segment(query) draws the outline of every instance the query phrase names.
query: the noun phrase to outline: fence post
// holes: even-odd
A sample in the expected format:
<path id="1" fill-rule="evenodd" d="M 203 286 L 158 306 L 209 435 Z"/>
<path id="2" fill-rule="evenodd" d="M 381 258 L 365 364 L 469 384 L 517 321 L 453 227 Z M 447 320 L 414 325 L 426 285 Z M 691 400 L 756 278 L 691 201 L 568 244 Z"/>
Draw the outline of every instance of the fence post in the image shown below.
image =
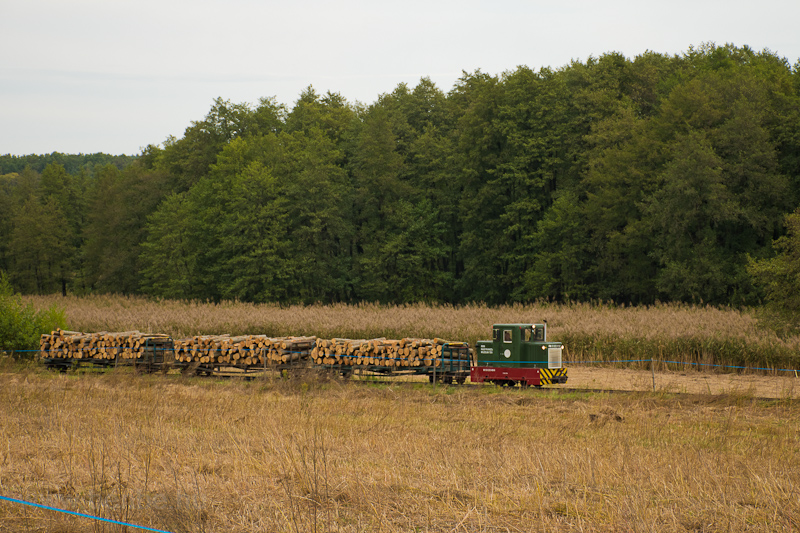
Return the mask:
<path id="1" fill-rule="evenodd" d="M 651 365 L 652 380 L 653 388 L 653 392 L 656 392 L 655 380 L 654 367 L 654 360 L 651 356 L 651 361 L 650 359 Z"/>

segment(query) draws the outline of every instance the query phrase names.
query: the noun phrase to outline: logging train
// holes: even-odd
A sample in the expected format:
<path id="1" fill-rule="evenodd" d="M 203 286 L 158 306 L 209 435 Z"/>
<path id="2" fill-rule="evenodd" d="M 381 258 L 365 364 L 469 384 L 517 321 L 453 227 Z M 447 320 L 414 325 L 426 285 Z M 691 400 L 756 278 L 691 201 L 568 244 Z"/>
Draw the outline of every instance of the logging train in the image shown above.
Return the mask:
<path id="1" fill-rule="evenodd" d="M 506 386 L 540 386 L 567 382 L 567 369 L 562 366 L 562 343 L 547 341 L 547 322 L 540 324 L 495 324 L 492 329 L 492 340 L 478 341 L 473 351 L 467 342 L 453 342 L 440 339 L 403 338 L 398 340 L 380 339 L 325 339 L 314 337 L 288 337 L 209 335 L 176 340 L 165 334 L 147 334 L 138 331 L 87 333 L 58 330 L 40 338 L 40 358 L 47 367 L 63 371 L 84 366 L 104 368 L 128 365 L 141 372 L 168 372 L 175 369 L 186 375 L 241 375 L 248 376 L 269 371 L 288 372 L 302 368 L 324 369 L 348 377 L 354 374 L 383 376 L 424 375 L 432 382 L 463 384 L 468 377 L 474 383 L 490 382 Z"/>

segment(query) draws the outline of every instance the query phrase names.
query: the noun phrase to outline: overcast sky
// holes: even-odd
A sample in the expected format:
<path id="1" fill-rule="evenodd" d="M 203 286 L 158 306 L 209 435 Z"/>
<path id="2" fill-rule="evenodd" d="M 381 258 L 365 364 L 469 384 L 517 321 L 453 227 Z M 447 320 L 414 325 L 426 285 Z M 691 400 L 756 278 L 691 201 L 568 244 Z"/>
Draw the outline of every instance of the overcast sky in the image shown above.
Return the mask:
<path id="1" fill-rule="evenodd" d="M 647 50 L 676 55 L 702 43 L 748 45 L 757 50 L 769 49 L 795 64 L 800 56 L 800 0 L 675 0 L 671 2 L 558 0 L 410 0 L 390 2 L 379 0 L 280 0 L 0 0 L 0 154 L 87 153 L 138 154 L 145 145 L 162 143 L 170 134 L 180 138 L 191 121 L 203 119 L 215 97 L 256 104 L 260 97 L 273 97 L 291 107 L 303 89 L 311 84 L 318 93 L 338 92 L 351 102 L 373 103 L 381 93 L 391 92 L 402 81 L 414 87 L 421 77 L 430 77 L 442 91 L 450 91 L 463 70 L 500 74 L 524 64 L 536 70 L 617 51 L 631 58 Z"/>

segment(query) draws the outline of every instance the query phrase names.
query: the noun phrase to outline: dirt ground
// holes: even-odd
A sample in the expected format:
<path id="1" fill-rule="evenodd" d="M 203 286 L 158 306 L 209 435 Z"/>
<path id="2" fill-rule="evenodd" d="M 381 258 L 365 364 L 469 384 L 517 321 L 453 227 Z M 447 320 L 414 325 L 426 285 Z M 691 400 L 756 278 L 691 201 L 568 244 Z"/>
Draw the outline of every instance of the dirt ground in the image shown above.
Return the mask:
<path id="1" fill-rule="evenodd" d="M 569 374 L 568 387 L 573 388 L 649 391 L 654 390 L 654 381 L 656 391 L 699 394 L 744 394 L 762 398 L 800 398 L 800 378 L 790 373 L 779 375 L 719 374 L 688 371 L 677 372 L 655 372 L 654 376 L 650 370 L 636 370 L 569 366 Z"/>

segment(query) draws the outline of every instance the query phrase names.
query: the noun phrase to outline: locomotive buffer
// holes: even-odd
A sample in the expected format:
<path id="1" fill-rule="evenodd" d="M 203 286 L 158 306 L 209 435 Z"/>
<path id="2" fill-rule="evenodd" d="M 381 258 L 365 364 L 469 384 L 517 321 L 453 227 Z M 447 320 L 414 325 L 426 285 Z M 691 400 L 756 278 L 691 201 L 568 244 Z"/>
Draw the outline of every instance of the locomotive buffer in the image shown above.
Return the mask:
<path id="1" fill-rule="evenodd" d="M 518 383 L 522 386 L 539 386 L 558 383 L 567 383 L 567 369 L 562 367 L 562 354 L 563 344 L 559 342 L 546 342 L 546 322 L 543 324 L 494 324 L 493 329 L 493 337 L 491 341 L 478 341 L 475 350 L 475 363 L 472 367 L 470 377 L 473 384 L 488 381 L 500 385 L 513 386 Z"/>

